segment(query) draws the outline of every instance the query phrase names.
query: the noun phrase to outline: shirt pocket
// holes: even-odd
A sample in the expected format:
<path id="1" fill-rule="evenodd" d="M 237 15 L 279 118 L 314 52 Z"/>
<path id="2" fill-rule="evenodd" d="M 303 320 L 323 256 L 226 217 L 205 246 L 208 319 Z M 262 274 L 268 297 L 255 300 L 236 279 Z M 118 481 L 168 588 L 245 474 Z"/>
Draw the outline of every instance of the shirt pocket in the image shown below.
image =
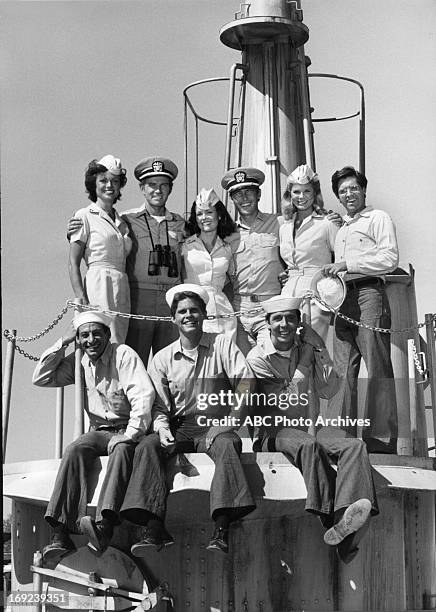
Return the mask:
<path id="1" fill-rule="evenodd" d="M 125 414 L 127 408 L 127 415 L 130 411 L 130 405 L 126 396 L 123 389 L 115 389 L 117 390 L 110 391 L 107 396 L 109 405 L 114 412 L 118 414 Z"/>
<path id="2" fill-rule="evenodd" d="M 277 237 L 271 234 L 259 234 L 253 243 L 251 249 L 251 255 L 255 260 L 264 264 L 273 262 L 278 260 L 278 252 L 279 242 Z"/>

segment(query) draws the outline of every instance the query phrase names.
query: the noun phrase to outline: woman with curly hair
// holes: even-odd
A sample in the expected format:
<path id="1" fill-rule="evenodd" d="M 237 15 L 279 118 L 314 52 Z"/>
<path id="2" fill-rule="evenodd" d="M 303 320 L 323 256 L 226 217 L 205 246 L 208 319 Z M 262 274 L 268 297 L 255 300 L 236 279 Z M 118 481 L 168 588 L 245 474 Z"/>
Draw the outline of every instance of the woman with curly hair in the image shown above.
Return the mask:
<path id="1" fill-rule="evenodd" d="M 287 267 L 287 281 L 282 290 L 282 295 L 300 297 L 310 290 L 313 277 L 324 265 L 332 262 L 336 234 L 338 230 L 337 221 L 341 221 L 339 215 L 335 215 L 335 220 L 328 219 L 323 203 L 318 175 L 306 164 L 297 167 L 287 178 L 287 187 L 282 200 L 282 210 L 285 221 L 280 229 L 280 254 Z M 331 314 L 321 309 L 315 300 L 311 300 L 311 325 L 326 342 Z"/>
<path id="2" fill-rule="evenodd" d="M 130 313 L 130 293 L 125 267 L 126 260 L 131 248 L 131 240 L 128 235 L 128 228 L 113 206 L 121 198 L 121 190 L 127 182 L 126 173 L 119 159 L 107 154 L 100 161 L 92 160 L 87 167 L 85 174 L 85 185 L 91 204 L 75 212 L 75 218 L 81 219 L 83 225 L 70 235 L 69 271 L 71 283 L 77 303 L 95 305 L 101 309 Z M 111 342 L 123 343 L 126 337 L 128 326 L 128 318 L 114 317 L 111 324 Z M 87 270 L 83 280 L 80 270 L 80 265 L 83 258 L 87 266 Z"/>
<path id="3" fill-rule="evenodd" d="M 233 309 L 227 297 L 223 292 L 223 288 L 231 274 L 232 258 L 231 246 L 224 239 L 236 231 L 236 227 L 225 207 L 213 189 L 207 190 L 203 188 L 197 196 L 196 200 L 193 204 L 187 226 L 187 233 L 191 235 L 185 241 L 182 247 L 182 276 L 185 283 L 192 283 L 203 286 L 209 294 L 209 301 L 207 305 L 207 315 L 214 315 L 233 314 Z M 236 317 L 230 317 L 225 319 L 205 320 L 203 328 L 205 332 L 224 333 L 235 340 L 236 334 Z"/>

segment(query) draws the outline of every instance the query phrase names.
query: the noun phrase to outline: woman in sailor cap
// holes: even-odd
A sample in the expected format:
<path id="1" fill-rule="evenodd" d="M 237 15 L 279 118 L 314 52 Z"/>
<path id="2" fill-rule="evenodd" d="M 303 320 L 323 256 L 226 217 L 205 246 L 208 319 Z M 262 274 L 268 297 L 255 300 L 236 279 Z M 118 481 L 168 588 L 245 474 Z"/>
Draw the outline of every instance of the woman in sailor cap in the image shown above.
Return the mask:
<path id="1" fill-rule="evenodd" d="M 287 267 L 287 280 L 281 291 L 283 296 L 303 297 L 309 290 L 318 289 L 317 284 L 325 282 L 319 270 L 326 264 L 332 262 L 335 238 L 338 228 L 335 215 L 335 221 L 328 219 L 324 211 L 318 175 L 306 164 L 297 167 L 287 178 L 287 188 L 284 194 L 282 203 L 286 220 L 280 228 L 280 254 Z M 320 336 L 326 341 L 331 314 L 329 310 L 321 308 L 318 302 L 311 300 L 311 325 Z M 338 309 L 345 295 L 341 281 L 336 279 L 335 287 L 325 287 L 329 296 L 335 293 L 332 306 Z"/>
<path id="2" fill-rule="evenodd" d="M 226 243 L 225 238 L 236 231 L 236 227 L 225 207 L 213 189 L 206 190 L 202 187 L 193 205 L 187 225 L 187 232 L 192 235 L 186 239 L 182 247 L 182 276 L 185 283 L 192 283 L 203 286 L 207 291 L 209 296 L 207 307 L 207 315 L 215 315 L 233 314 L 233 309 L 228 299 L 223 292 L 223 288 L 228 280 L 229 269 L 232 261 L 232 254 L 230 245 Z M 205 320 L 204 325 L 204 331 L 214 333 L 224 333 L 235 340 L 236 334 L 236 318 L 232 316 L 224 319 Z"/>
<path id="3" fill-rule="evenodd" d="M 103 159 L 90 161 L 85 174 L 85 185 L 91 204 L 75 212 L 75 217 L 82 220 L 82 225 L 70 235 L 69 274 L 76 301 L 82 304 L 89 304 L 97 306 L 102 310 L 109 310 L 130 313 L 130 294 L 128 280 L 125 271 L 125 264 L 132 245 L 127 226 L 113 206 L 121 198 L 121 190 L 127 182 L 126 172 L 119 159 L 107 154 Z M 124 343 L 127 332 L 129 319 L 115 316 L 111 323 L 111 342 Z M 80 265 L 83 258 L 87 266 L 85 277 L 81 276 Z"/>

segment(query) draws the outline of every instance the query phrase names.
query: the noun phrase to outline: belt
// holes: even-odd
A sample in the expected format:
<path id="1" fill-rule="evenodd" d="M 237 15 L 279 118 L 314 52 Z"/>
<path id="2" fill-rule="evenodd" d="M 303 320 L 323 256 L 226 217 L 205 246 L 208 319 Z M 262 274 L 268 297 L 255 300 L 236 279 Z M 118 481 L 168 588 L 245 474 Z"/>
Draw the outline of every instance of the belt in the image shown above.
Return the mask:
<path id="1" fill-rule="evenodd" d="M 293 269 L 289 269 L 287 270 L 288 274 L 289 277 L 302 276 L 314 276 L 320 269 L 321 268 L 315 266 L 313 267 L 306 267 L 298 269 L 297 268 Z"/>
<path id="2" fill-rule="evenodd" d="M 119 432 L 121 430 L 125 430 L 127 427 L 127 423 L 121 423 L 123 424 L 113 425 L 103 425 L 93 426 L 92 425 L 91 430 L 98 431 Z"/>
<path id="3" fill-rule="evenodd" d="M 267 299 L 272 297 L 277 294 L 269 295 L 271 294 L 235 294 L 235 297 L 247 298 L 252 302 L 259 302 Z"/>
<path id="4" fill-rule="evenodd" d="M 352 288 L 354 289 L 362 286 L 375 285 L 384 285 L 383 280 L 378 277 L 365 277 L 352 280 L 346 281 L 347 288 Z"/>

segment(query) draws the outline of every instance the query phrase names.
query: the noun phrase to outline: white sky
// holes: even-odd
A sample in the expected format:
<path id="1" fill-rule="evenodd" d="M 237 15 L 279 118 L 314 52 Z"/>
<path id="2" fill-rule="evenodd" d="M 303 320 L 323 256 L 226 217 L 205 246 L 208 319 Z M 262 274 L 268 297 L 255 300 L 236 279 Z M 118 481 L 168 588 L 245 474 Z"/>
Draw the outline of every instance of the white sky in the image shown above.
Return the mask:
<path id="1" fill-rule="evenodd" d="M 221 26 L 231 21 L 240 4 L 235 0 L 138 0 L 91 2 L 1 2 L 2 160 L 3 328 L 17 328 L 19 335 L 31 335 L 46 327 L 72 295 L 67 274 L 66 222 L 73 212 L 87 204 L 83 183 L 84 168 L 91 159 L 111 152 L 120 157 L 127 168 L 129 181 L 118 210 L 139 206 L 141 199 L 132 172 L 137 161 L 149 154 L 159 153 L 171 157 L 182 171 L 169 202 L 171 210 L 183 211 L 183 87 L 202 78 L 228 75 L 231 64 L 241 59 L 239 53 L 221 45 L 218 34 Z M 365 86 L 367 106 L 367 150 L 368 202 L 389 212 L 397 225 L 402 264 L 415 266 L 419 317 L 436 310 L 434 282 L 435 205 L 433 187 L 435 172 L 436 124 L 435 115 L 436 3 L 432 0 L 303 0 L 304 21 L 310 29 L 310 39 L 305 48 L 312 61 L 311 72 L 331 72 L 359 79 Z M 32 363 L 17 355 L 7 451 L 7 461 L 53 457 L 55 392 L 31 387 Z M 317 162 L 327 208 L 340 209 L 329 187 L 331 172 L 349 162 L 357 164 L 357 120 L 316 126 Z M 338 85 L 313 88 L 311 101 L 317 116 L 339 115 L 357 110 L 358 93 Z M 224 161 L 223 132 L 205 129 L 201 142 L 201 184 L 219 186 Z M 225 120 L 227 91 L 222 87 L 197 96 L 201 111 L 212 118 Z M 38 355 L 58 338 L 67 325 L 61 322 L 59 329 L 37 342 L 24 346 L 29 352 Z M 66 405 L 70 425 L 73 402 Z"/>

